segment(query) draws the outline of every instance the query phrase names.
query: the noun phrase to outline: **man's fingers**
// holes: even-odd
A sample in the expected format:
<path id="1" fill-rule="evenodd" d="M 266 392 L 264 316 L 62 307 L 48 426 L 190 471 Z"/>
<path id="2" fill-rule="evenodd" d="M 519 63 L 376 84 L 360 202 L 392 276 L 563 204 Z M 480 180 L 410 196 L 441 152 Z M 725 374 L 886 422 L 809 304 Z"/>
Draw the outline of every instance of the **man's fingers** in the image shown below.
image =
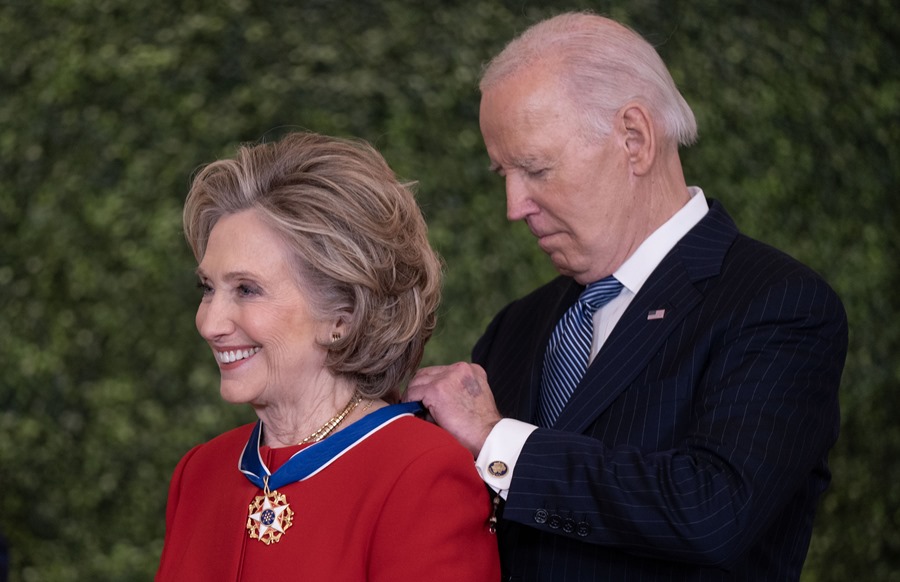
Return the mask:
<path id="1" fill-rule="evenodd" d="M 410 381 L 409 385 L 418 385 L 432 381 L 436 378 L 440 377 L 446 374 L 448 366 L 431 366 L 419 369 Z"/>

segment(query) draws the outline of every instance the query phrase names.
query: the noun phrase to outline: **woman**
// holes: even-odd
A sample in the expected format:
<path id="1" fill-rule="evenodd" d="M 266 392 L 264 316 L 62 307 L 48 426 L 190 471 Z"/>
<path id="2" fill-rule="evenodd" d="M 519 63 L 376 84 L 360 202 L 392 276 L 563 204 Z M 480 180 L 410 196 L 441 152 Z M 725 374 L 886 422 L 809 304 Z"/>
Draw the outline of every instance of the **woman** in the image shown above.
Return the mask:
<path id="1" fill-rule="evenodd" d="M 414 416 L 419 404 L 396 404 L 400 387 L 418 365 L 434 326 L 440 288 L 440 263 L 427 242 L 425 224 L 408 186 L 399 183 L 381 156 L 367 144 L 296 132 L 275 143 L 241 148 L 235 159 L 213 162 L 196 176 L 184 207 L 185 234 L 197 259 L 202 298 L 196 317 L 197 329 L 210 346 L 221 372 L 221 395 L 227 402 L 251 404 L 260 421 L 237 428 L 191 450 L 178 464 L 171 483 L 166 517 L 167 531 L 157 580 L 454 580 L 499 580 L 496 542 L 489 530 L 490 502 L 469 453 L 444 431 Z"/>

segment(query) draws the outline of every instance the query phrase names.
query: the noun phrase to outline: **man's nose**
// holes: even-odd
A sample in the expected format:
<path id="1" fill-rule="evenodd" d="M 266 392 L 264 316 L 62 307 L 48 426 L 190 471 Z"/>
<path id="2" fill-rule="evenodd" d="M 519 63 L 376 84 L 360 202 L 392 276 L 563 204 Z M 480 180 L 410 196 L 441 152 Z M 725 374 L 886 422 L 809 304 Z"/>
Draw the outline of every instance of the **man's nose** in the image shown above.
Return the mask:
<path id="1" fill-rule="evenodd" d="M 507 203 L 507 216 L 508 220 L 513 221 L 523 220 L 535 211 L 536 207 L 521 179 L 518 175 L 514 174 L 507 175 L 505 184 Z"/>

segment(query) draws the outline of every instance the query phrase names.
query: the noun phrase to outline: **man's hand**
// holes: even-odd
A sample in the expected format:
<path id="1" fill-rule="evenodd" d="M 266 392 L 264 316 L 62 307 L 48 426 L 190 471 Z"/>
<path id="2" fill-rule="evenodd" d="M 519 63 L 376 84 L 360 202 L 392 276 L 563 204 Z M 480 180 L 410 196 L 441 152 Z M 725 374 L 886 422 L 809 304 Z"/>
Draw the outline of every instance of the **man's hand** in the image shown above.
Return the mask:
<path id="1" fill-rule="evenodd" d="M 437 424 L 449 432 L 476 457 L 479 453 L 489 433 L 502 418 L 498 410 L 484 370 L 476 364 L 460 362 L 451 365 L 421 368 L 410 382 L 403 401 L 421 401 Z"/>

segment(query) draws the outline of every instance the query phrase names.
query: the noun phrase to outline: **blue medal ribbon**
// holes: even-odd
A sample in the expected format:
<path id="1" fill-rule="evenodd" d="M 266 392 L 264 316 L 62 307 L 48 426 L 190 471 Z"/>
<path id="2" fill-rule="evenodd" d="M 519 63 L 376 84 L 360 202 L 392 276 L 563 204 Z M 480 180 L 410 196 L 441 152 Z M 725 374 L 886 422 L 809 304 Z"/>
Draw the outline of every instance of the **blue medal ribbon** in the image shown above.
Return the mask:
<path id="1" fill-rule="evenodd" d="M 425 409 L 420 402 L 409 402 L 389 406 L 376 410 L 337 433 L 296 453 L 273 474 L 267 468 L 259 454 L 259 449 L 262 432 L 262 421 L 257 422 L 240 457 L 239 469 L 254 485 L 264 490 L 273 490 L 309 477 L 351 448 L 370 433 L 398 417 L 420 412 Z"/>

